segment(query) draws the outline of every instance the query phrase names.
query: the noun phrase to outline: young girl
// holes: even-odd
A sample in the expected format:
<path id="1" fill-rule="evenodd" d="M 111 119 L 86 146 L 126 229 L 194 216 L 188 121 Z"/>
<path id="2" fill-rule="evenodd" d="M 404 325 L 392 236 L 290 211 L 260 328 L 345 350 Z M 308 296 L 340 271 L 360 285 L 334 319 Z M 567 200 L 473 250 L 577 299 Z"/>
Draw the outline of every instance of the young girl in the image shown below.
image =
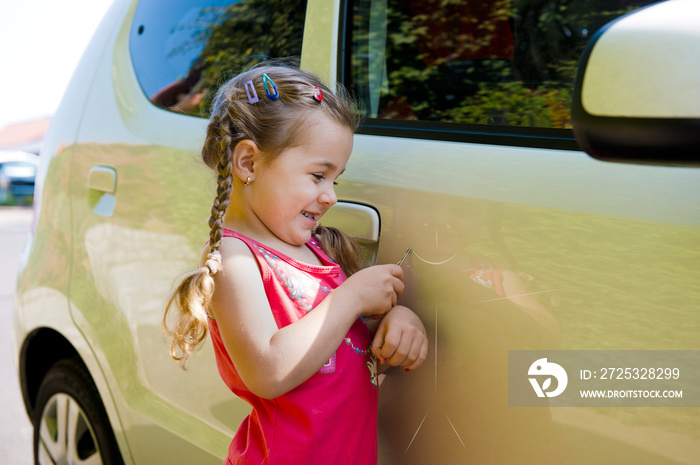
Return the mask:
<path id="1" fill-rule="evenodd" d="M 330 91 L 315 77 L 297 69 L 269 66 L 251 69 L 222 86 L 215 101 L 202 154 L 206 164 L 218 173 L 218 190 L 211 212 L 209 242 L 202 255 L 199 268 L 186 275 L 167 305 L 176 307 L 179 315 L 173 330 L 172 356 L 183 364 L 210 331 L 221 377 L 233 392 L 251 404 L 252 412 L 241 424 L 229 448 L 227 464 L 348 464 L 375 464 L 377 459 L 377 363 L 416 369 L 427 356 L 427 337 L 422 323 L 408 308 L 395 305 L 404 288 L 402 269 L 395 265 L 379 265 L 358 271 L 360 260 L 357 250 L 341 232 L 318 226 L 318 220 L 337 200 L 334 190 L 335 181 L 345 168 L 352 149 L 356 120 L 347 99 Z"/>

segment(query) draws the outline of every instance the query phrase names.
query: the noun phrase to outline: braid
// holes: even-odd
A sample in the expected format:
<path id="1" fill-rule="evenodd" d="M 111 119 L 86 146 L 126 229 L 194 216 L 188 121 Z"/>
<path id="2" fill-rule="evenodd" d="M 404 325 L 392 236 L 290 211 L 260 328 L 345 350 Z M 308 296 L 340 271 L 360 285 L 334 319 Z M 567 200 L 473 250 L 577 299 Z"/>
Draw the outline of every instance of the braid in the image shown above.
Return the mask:
<path id="1" fill-rule="evenodd" d="M 221 124 L 220 131 L 220 148 L 222 156 L 216 168 L 217 172 L 217 195 L 214 200 L 211 210 L 211 215 L 208 223 L 210 228 L 210 252 L 207 257 L 206 265 L 212 275 L 216 273 L 221 267 L 221 258 L 218 250 L 221 245 L 223 216 L 229 205 L 233 179 L 231 158 L 232 156 L 232 137 L 226 124 Z"/>
<path id="2" fill-rule="evenodd" d="M 214 200 L 209 221 L 210 231 L 210 251 L 204 266 L 186 274 L 178 287 L 174 290 L 169 299 L 163 320 L 163 330 L 166 335 L 173 337 L 170 350 L 171 357 L 180 362 L 183 369 L 188 358 L 205 341 L 208 331 L 208 309 L 215 289 L 213 275 L 222 268 L 221 256 L 218 249 L 221 245 L 223 216 L 230 202 L 229 198 L 232 190 L 231 137 L 228 128 L 223 119 L 218 116 L 212 119 L 207 132 L 211 136 L 218 133 L 217 137 L 207 137 L 208 142 L 203 151 L 210 154 L 212 149 L 212 141 L 218 139 L 221 156 L 216 168 L 217 172 L 217 195 Z M 173 330 L 168 329 L 167 320 L 169 311 L 173 306 L 180 310 Z"/>

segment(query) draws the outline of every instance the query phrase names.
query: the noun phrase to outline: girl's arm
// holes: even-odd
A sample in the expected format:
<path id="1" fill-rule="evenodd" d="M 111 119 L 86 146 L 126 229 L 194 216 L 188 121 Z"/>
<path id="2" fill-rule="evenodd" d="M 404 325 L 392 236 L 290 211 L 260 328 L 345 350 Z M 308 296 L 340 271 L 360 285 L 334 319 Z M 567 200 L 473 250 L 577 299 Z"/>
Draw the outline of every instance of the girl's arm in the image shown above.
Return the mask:
<path id="1" fill-rule="evenodd" d="M 221 246 L 223 269 L 214 276 L 216 286 L 211 306 L 227 351 L 244 383 L 255 394 L 264 398 L 275 398 L 291 390 L 309 378 L 325 364 L 338 347 L 352 324 L 362 315 L 382 315 L 392 308 L 403 291 L 402 269 L 394 265 L 375 266 L 358 272 L 327 296 L 322 302 L 303 318 L 283 328 L 278 328 L 271 312 L 260 275 L 258 264 L 248 247 L 241 241 L 234 239 L 224 239 Z"/>

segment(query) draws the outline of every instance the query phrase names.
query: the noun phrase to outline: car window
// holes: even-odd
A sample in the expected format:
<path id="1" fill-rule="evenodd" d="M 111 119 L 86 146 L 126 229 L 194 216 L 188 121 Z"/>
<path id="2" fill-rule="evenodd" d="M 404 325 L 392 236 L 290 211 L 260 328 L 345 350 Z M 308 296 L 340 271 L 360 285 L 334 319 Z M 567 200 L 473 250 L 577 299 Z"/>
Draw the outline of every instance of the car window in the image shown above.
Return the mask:
<path id="1" fill-rule="evenodd" d="M 579 57 L 586 43 L 601 26 L 619 16 L 656 1 L 642 0 L 555 0 L 551 1 L 513 0 L 411 0 L 355 0 L 351 7 L 349 31 L 350 53 L 346 59 L 345 80 L 359 97 L 369 124 L 374 120 L 401 120 L 495 126 L 506 129 L 515 127 L 571 129 L 570 103 L 575 71 Z"/>
<path id="2" fill-rule="evenodd" d="M 289 57 L 300 57 L 307 0 L 170 0 L 166 9 L 158 0 L 141 0 L 137 6 L 130 34 L 130 51 L 137 78 L 145 94 L 157 106 L 174 111 L 197 116 L 207 116 L 211 100 L 219 85 L 244 69 L 268 58 Z"/>

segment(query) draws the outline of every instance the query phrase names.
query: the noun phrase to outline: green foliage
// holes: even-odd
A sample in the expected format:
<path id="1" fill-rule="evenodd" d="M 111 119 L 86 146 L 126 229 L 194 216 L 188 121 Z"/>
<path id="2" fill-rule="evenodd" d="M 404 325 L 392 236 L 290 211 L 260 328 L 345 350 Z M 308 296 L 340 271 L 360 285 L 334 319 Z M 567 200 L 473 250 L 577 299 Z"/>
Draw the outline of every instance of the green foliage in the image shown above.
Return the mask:
<path id="1" fill-rule="evenodd" d="M 33 196 L 31 195 L 26 196 L 22 196 L 18 198 L 12 195 L 13 194 L 9 192 L 0 199 L 0 206 L 31 206 L 33 203 Z"/>
<path id="2" fill-rule="evenodd" d="M 522 82 L 491 83 L 480 83 L 478 92 L 473 96 L 466 97 L 460 105 L 448 110 L 439 113 L 439 117 L 444 121 L 475 124 L 491 124 L 536 127 L 571 128 L 569 105 L 570 97 L 570 90 L 560 88 L 554 83 L 546 83 L 534 89 L 524 86 Z"/>
<path id="3" fill-rule="evenodd" d="M 307 0 L 242 0 L 226 6 L 203 8 L 191 23 L 177 26 L 176 30 L 192 30 L 191 39 L 169 51 L 169 58 L 202 49 L 185 76 L 180 76 L 177 82 L 171 84 L 176 90 L 152 98 L 157 105 L 176 111 L 197 116 L 207 117 L 214 97 L 218 89 L 226 80 L 256 64 L 268 59 L 300 57 Z"/>
<path id="4" fill-rule="evenodd" d="M 521 0 L 498 0 L 489 3 L 463 0 L 424 0 L 411 2 L 387 0 L 385 11 L 367 0 L 356 3 L 354 13 L 353 48 L 351 67 L 351 79 L 354 88 L 366 103 L 373 101 L 376 114 L 371 116 L 380 118 L 552 128 L 570 128 L 570 99 L 579 58 L 588 41 L 600 27 L 619 16 L 654 2 L 650 0 L 556 0 L 549 2 L 536 2 Z"/>
<path id="5" fill-rule="evenodd" d="M 306 4 L 306 0 L 249 0 L 235 3 L 219 12 L 220 18 L 199 40 L 206 41 L 206 45 L 198 60 L 202 69 L 202 77 L 194 89 L 208 96 L 196 107 L 200 115 L 206 116 L 216 89 L 229 78 L 254 65 L 269 58 L 290 57 L 300 57 Z"/>

